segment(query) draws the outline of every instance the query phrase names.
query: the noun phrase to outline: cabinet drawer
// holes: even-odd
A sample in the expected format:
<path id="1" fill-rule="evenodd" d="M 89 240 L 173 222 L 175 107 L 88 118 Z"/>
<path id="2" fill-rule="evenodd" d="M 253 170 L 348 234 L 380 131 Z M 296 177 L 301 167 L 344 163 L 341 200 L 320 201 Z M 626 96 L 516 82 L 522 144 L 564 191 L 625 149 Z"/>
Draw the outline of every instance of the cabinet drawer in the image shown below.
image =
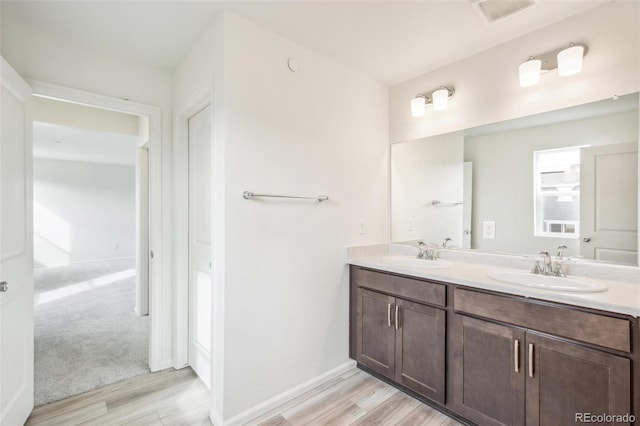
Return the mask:
<path id="1" fill-rule="evenodd" d="M 631 323 L 627 320 L 555 306 L 546 305 L 458 288 L 454 289 L 454 309 L 459 312 L 466 313 L 552 334 L 625 352 L 630 352 Z"/>
<path id="2" fill-rule="evenodd" d="M 404 277 L 376 272 L 358 268 L 354 268 L 354 281 L 357 286 L 392 294 L 399 297 L 426 303 L 442 306 L 446 306 L 446 285 Z"/>

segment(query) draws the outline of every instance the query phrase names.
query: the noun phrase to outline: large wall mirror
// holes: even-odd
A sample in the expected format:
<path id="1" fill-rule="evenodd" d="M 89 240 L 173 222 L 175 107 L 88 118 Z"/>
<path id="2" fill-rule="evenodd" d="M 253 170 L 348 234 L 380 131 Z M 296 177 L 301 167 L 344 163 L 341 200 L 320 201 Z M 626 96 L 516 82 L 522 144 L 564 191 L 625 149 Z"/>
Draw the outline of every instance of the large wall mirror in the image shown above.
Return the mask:
<path id="1" fill-rule="evenodd" d="M 637 93 L 592 103 L 422 139 L 393 144 L 391 148 L 391 241 L 399 243 L 420 240 L 441 246 L 447 238 L 447 246 L 503 253 L 533 254 L 543 250 L 555 255 L 560 250 L 564 256 L 628 265 L 638 265 L 638 171 L 639 97 Z"/>

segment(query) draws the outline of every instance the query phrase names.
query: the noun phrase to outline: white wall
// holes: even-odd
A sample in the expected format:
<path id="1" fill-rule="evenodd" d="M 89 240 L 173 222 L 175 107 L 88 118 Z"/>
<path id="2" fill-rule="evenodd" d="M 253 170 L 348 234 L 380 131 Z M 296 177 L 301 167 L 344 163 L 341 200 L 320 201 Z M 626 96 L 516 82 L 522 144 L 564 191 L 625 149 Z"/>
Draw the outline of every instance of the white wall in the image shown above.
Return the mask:
<path id="1" fill-rule="evenodd" d="M 637 111 L 632 111 L 599 117 L 465 138 L 464 145 L 464 160 L 473 162 L 473 174 L 472 247 L 484 250 L 533 254 L 541 250 L 554 254 L 561 243 L 567 245 L 566 255 L 579 255 L 579 241 L 575 239 L 564 239 L 533 236 L 534 215 L 533 172 L 533 151 L 583 145 L 598 145 L 633 142 L 637 141 L 638 131 Z M 496 222 L 496 239 L 482 239 L 482 223 L 486 220 Z M 509 201 L 506 209 L 505 196 Z"/>
<path id="2" fill-rule="evenodd" d="M 79 39 L 73 39 L 49 33 L 23 23 L 16 18 L 3 13 L 1 25 L 1 54 L 22 77 L 57 85 L 160 107 L 162 116 L 161 147 L 161 173 L 162 187 L 158 189 L 159 197 L 152 199 L 152 204 L 161 204 L 160 212 L 156 211 L 156 215 L 161 214 L 161 235 L 152 235 L 152 239 L 162 236 L 162 246 L 150 248 L 163 257 L 156 256 L 155 261 L 168 260 L 161 263 L 161 271 L 154 274 L 162 282 L 152 295 L 161 301 L 154 314 L 163 322 L 153 322 L 152 336 L 158 335 L 160 349 L 152 368 L 166 368 L 172 364 L 173 352 L 173 328 L 171 299 L 173 290 L 171 281 L 172 231 L 171 223 L 172 203 L 172 161 L 171 157 L 172 139 L 172 77 L 169 71 L 121 58 L 111 52 L 104 51 Z"/>
<path id="3" fill-rule="evenodd" d="M 462 205 L 451 205 L 446 202 L 463 201 L 463 170 L 464 132 L 460 131 L 392 145 L 391 150 L 391 237 L 393 242 L 402 242 L 421 239 L 428 244 L 441 244 L 445 238 L 452 238 L 451 245 L 462 246 Z M 444 202 L 437 205 L 432 204 L 433 199 Z"/>
<path id="4" fill-rule="evenodd" d="M 389 121 L 391 142 L 405 141 L 548 111 L 638 91 L 640 87 L 640 29 L 638 22 L 640 3 L 623 1 L 608 3 L 566 20 L 463 60 L 396 85 L 390 88 Z M 537 87 L 519 88 L 518 66 L 529 57 L 561 47 L 572 41 L 586 43 L 589 49 L 580 74 L 561 78 L 554 72 L 544 75 Z M 413 118 L 410 113 L 410 100 L 417 94 L 441 85 L 455 86 L 456 93 L 447 110 L 436 112 L 429 108 L 423 118 Z"/>
<path id="5" fill-rule="evenodd" d="M 216 65 L 220 74 L 215 76 L 214 99 L 214 159 L 214 269 L 216 292 L 224 297 L 223 313 L 214 312 L 214 329 L 223 323 L 222 340 L 213 343 L 213 351 L 224 351 L 223 359 L 214 360 L 214 400 L 217 383 L 223 380 L 224 400 L 214 405 L 214 415 L 228 420 L 348 361 L 348 271 L 344 261 L 346 246 L 384 242 L 388 234 L 387 193 L 387 91 L 384 86 L 363 75 L 236 16 L 224 15 L 217 29 L 223 28 L 224 67 L 212 57 L 220 53 L 204 48 L 216 45 L 214 28 L 176 71 L 176 99 L 186 99 L 211 87 Z M 329 202 L 242 199 L 244 191 L 308 195 L 327 194 Z M 295 74 L 287 69 L 287 58 L 296 57 L 301 69 Z M 366 235 L 359 234 L 361 220 L 366 223 Z M 199 81 L 186 82 L 186 78 L 199 75 Z"/>
<path id="6" fill-rule="evenodd" d="M 36 266 L 49 266 L 67 264 L 76 262 L 135 257 L 135 167 L 35 158 L 34 164 L 34 253 Z"/>
<path id="7" fill-rule="evenodd" d="M 125 134 L 135 136 L 139 136 L 139 117 L 134 115 L 128 114 L 68 102 L 64 102 L 53 99 L 41 97 L 34 97 L 34 112 L 33 117 L 34 121 L 50 123 L 76 128 L 94 130 L 112 133 Z"/>

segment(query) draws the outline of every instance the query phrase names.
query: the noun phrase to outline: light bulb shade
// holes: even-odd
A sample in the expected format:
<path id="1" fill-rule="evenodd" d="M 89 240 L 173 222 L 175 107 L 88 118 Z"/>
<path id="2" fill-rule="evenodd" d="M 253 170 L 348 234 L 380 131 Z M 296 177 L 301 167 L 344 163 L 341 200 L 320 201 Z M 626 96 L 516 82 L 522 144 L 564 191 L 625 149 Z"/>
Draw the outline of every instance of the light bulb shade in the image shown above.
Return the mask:
<path id="1" fill-rule="evenodd" d="M 582 69 L 582 64 L 584 52 L 584 46 L 572 46 L 557 53 L 558 71 L 559 76 L 568 76 L 579 73 Z"/>
<path id="2" fill-rule="evenodd" d="M 437 90 L 432 93 L 433 106 L 435 111 L 440 111 L 446 109 L 448 104 L 449 91 L 445 87 Z"/>
<path id="3" fill-rule="evenodd" d="M 412 116 L 415 117 L 419 117 L 423 115 L 424 115 L 426 103 L 425 98 L 421 96 L 420 96 L 413 98 L 411 101 L 411 108 Z"/>
<path id="4" fill-rule="evenodd" d="M 535 85 L 539 82 L 542 62 L 537 59 L 532 59 L 523 63 L 519 67 L 519 78 L 521 87 L 530 87 Z"/>

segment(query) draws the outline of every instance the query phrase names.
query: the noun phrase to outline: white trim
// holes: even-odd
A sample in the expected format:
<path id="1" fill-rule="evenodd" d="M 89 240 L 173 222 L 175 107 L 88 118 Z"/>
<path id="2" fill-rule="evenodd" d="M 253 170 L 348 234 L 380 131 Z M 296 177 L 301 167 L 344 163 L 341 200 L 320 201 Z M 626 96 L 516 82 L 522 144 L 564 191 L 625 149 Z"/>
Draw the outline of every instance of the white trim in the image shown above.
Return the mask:
<path id="1" fill-rule="evenodd" d="M 223 421 L 221 417 L 216 413 L 212 410 L 210 412 L 210 419 L 213 425 L 218 426 L 219 426 L 223 425 Z"/>
<path id="2" fill-rule="evenodd" d="M 309 391 L 357 367 L 355 360 L 350 360 L 320 375 L 255 406 L 237 415 L 224 423 L 224 426 L 230 426 L 243 425 L 280 406 Z M 211 418 L 213 422 L 214 413 L 211 411 Z M 222 423 L 214 423 L 215 424 L 222 425 Z"/>
<path id="3" fill-rule="evenodd" d="M 4 58 L 0 56 L 1 64 L 1 87 L 6 90 L 24 104 L 27 104 L 28 115 L 32 115 L 31 99 L 32 97 L 32 88 L 27 83 L 11 66 Z M 12 251 L 6 252 L 4 246 L 0 252 L 0 262 L 4 262 L 22 255 L 31 255 L 27 252 L 29 245 L 23 238 Z M 27 212 L 30 203 L 29 198 L 30 191 L 28 187 L 29 183 L 27 178 L 23 180 L 23 190 L 24 198 L 22 207 L 23 211 Z M 25 146 L 23 153 L 23 162 L 26 170 L 30 170 L 30 166 L 33 160 L 32 148 Z M 25 113 L 24 117 L 24 136 L 29 138 L 32 142 L 32 127 L 31 120 Z M 23 236 L 29 236 L 30 225 L 28 218 L 23 218 Z M 14 297 L 9 297 L 4 300 L 12 300 Z"/>
<path id="4" fill-rule="evenodd" d="M 203 109 L 212 104 L 211 91 L 208 90 L 195 96 L 175 111 L 173 156 L 174 184 L 173 192 L 174 196 L 173 210 L 174 226 L 174 288 L 173 307 L 176 319 L 174 333 L 174 368 L 178 369 L 189 365 L 189 268 L 189 257 L 188 253 L 189 243 L 189 217 L 188 210 L 184 207 L 189 205 L 188 192 L 184 189 L 189 187 L 188 164 L 188 120 Z"/>
<path id="5" fill-rule="evenodd" d="M 149 295 L 150 285 L 149 281 L 150 277 L 149 270 L 150 265 L 149 250 L 149 221 L 150 217 L 149 208 L 149 202 L 150 198 L 149 189 L 149 164 L 148 135 L 144 135 L 145 140 L 143 145 L 139 145 L 136 151 L 135 184 L 135 188 L 136 194 L 135 199 L 136 221 L 135 219 L 136 235 L 135 241 L 136 245 L 136 254 L 135 258 L 136 262 L 136 288 L 135 313 L 139 316 L 144 316 L 149 314 Z M 145 116 L 144 120 L 140 119 L 139 122 L 145 124 L 140 126 L 140 131 L 144 130 L 148 134 L 149 121 Z"/>
<path id="6" fill-rule="evenodd" d="M 162 341 L 171 338 L 167 334 L 171 331 L 166 329 L 164 337 L 161 324 L 168 322 L 163 320 L 172 314 L 163 310 L 162 299 L 170 297 L 170 289 L 171 283 L 169 279 L 163 279 L 162 266 L 163 262 L 162 201 L 162 134 L 161 111 L 160 107 L 130 101 L 126 100 L 33 80 L 26 80 L 32 86 L 34 95 L 40 96 L 142 116 L 147 116 L 149 120 L 149 201 L 150 221 L 149 250 L 154 252 L 154 257 L 150 264 L 150 289 L 149 308 L 151 313 L 150 317 L 149 348 L 149 366 L 152 373 L 171 366 L 171 360 L 161 360 L 162 348 Z"/>

